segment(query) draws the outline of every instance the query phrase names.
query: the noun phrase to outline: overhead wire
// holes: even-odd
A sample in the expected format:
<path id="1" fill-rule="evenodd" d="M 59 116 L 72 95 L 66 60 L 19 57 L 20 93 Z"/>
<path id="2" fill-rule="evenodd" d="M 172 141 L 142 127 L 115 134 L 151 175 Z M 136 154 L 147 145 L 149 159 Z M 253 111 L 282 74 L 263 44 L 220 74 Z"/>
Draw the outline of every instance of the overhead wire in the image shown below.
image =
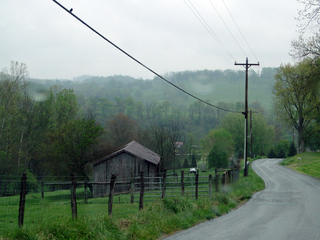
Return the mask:
<path id="1" fill-rule="evenodd" d="M 188 4 L 186 0 L 183 1 L 197 18 L 203 26 L 216 40 L 219 44 L 228 54 L 233 59 L 236 63 L 236 61 L 232 54 L 227 50 L 226 50 L 218 36 L 216 35 L 212 29 L 204 19 L 202 16 L 190 0 L 188 0 L 190 7 Z M 227 29 L 232 36 L 235 41 L 244 54 L 246 55 L 244 51 L 238 42 L 235 38 L 217 10 L 211 1 L 210 1 L 212 6 L 217 13 L 221 20 L 224 24 Z M 239 89 L 239 94 L 240 92 L 240 87 Z"/>
<path id="2" fill-rule="evenodd" d="M 111 41 L 105 37 L 100 33 L 88 24 L 73 13 L 72 10 L 69 10 L 57 1 L 53 0 L 55 3 L 71 15 L 92 31 L 95 33 L 114 47 L 130 58 L 143 67 L 158 77 L 174 87 L 182 92 L 199 101 L 205 104 L 223 111 L 238 113 L 243 113 L 241 112 L 223 108 L 212 104 L 208 102 L 203 100 L 196 96 L 190 93 L 176 85 L 171 82 L 141 62 L 128 53 Z"/>
<path id="3" fill-rule="evenodd" d="M 233 39 L 236 43 L 244 55 L 247 56 L 247 55 L 237 40 L 233 34 L 230 29 L 227 25 L 218 11 L 214 5 L 211 0 L 209 0 L 213 8 L 219 17 L 222 22 L 223 22 L 224 26 L 225 26 L 232 37 Z"/>
<path id="4" fill-rule="evenodd" d="M 233 39 L 236 43 L 242 52 L 247 56 L 247 55 L 236 38 L 235 37 L 228 26 L 227 25 L 223 19 L 221 15 L 217 9 L 214 5 L 212 1 L 213 0 L 209 0 L 212 6 L 222 22 L 223 22 L 224 25 L 229 32 Z M 241 30 L 230 11 L 224 0 L 222 0 L 224 5 L 228 12 L 230 16 L 237 28 L 241 35 L 247 46 L 250 50 L 251 52 L 258 62 L 259 62 L 255 54 L 250 46 L 248 42 L 244 36 Z M 259 94 L 258 96 L 260 96 Z"/>
<path id="5" fill-rule="evenodd" d="M 205 20 L 196 8 L 192 3 L 190 0 L 188 0 L 189 4 L 188 4 L 186 0 L 184 0 L 184 2 L 200 22 L 202 25 L 209 33 L 218 43 L 227 54 L 235 61 L 236 61 L 235 57 L 225 48 L 222 42 L 212 29 Z"/>
<path id="6" fill-rule="evenodd" d="M 249 44 L 245 37 L 240 29 L 240 28 L 234 18 L 229 9 L 224 0 L 222 0 L 222 1 L 230 16 L 237 28 L 246 44 L 250 50 L 251 52 L 258 62 L 259 62 L 259 61 L 252 49 Z"/>

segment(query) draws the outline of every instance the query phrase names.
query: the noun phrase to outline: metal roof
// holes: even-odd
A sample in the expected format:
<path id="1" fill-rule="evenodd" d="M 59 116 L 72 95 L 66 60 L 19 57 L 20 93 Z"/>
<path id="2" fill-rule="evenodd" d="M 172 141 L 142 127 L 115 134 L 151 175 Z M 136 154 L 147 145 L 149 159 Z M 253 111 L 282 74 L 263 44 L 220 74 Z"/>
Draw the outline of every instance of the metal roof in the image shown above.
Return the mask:
<path id="1" fill-rule="evenodd" d="M 114 153 L 103 158 L 92 164 L 94 165 L 107 160 L 121 153 L 125 152 L 132 155 L 136 157 L 152 163 L 156 165 L 158 165 L 160 161 L 160 156 L 147 148 L 143 146 L 135 141 L 132 141 L 124 146 L 123 148 L 115 152 Z"/>

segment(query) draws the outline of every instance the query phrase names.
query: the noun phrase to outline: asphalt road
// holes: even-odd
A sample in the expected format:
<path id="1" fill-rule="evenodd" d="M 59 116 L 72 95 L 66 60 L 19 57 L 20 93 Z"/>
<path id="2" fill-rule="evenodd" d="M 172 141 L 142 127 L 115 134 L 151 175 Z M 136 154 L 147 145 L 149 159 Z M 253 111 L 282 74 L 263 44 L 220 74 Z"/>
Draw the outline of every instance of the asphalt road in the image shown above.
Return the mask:
<path id="1" fill-rule="evenodd" d="M 265 190 L 257 193 L 245 204 L 239 208 L 223 216 L 201 224 L 166 238 L 166 240 L 175 240 L 179 239 L 188 240 L 194 240 L 225 239 L 230 240 L 237 239 L 246 240 L 250 239 L 265 240 L 307 240 L 320 240 L 320 181 L 293 171 L 285 167 L 278 165 L 280 159 L 261 159 L 253 162 L 252 166 L 256 173 L 263 178 L 266 184 Z"/>

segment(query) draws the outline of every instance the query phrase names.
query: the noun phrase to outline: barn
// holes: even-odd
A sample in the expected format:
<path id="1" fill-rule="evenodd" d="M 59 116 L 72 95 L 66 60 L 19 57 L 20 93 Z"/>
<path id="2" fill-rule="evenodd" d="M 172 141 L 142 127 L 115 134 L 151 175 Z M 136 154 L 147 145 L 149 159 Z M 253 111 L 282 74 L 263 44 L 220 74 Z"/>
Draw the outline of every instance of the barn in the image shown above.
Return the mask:
<path id="1" fill-rule="evenodd" d="M 121 149 L 93 163 L 93 182 L 110 182 L 111 176 L 116 174 L 117 181 L 122 180 L 130 180 L 134 176 L 138 176 L 142 170 L 145 177 L 155 177 L 158 172 L 158 168 L 160 160 L 160 156 L 152 151 L 143 146 L 135 141 L 132 141 L 126 145 Z M 109 185 L 97 184 L 93 184 L 93 197 L 99 197 L 106 196 L 109 192 Z M 126 192 L 130 190 L 130 184 L 120 185 L 116 185 L 114 191 L 117 192 Z"/>

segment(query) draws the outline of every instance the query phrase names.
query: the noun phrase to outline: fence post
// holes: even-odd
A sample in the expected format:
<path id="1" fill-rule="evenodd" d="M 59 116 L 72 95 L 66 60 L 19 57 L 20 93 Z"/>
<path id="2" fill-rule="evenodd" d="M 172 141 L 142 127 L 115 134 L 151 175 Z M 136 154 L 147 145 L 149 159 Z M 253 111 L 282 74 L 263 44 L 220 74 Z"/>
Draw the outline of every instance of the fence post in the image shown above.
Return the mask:
<path id="1" fill-rule="evenodd" d="M 76 192 L 76 176 L 73 174 L 71 174 L 71 206 L 72 214 L 72 218 L 77 218 L 77 209 Z"/>
<path id="2" fill-rule="evenodd" d="M 219 192 L 219 174 L 216 173 L 215 178 L 215 191 L 218 192 Z"/>
<path id="3" fill-rule="evenodd" d="M 225 192 L 226 184 L 226 174 L 224 173 L 223 172 L 221 181 L 222 187 L 222 191 Z"/>
<path id="4" fill-rule="evenodd" d="M 131 198 L 130 203 L 133 204 L 134 202 L 134 177 L 132 177 L 131 180 L 131 189 L 130 190 L 131 194 Z"/>
<path id="5" fill-rule="evenodd" d="M 198 197 L 198 185 L 199 175 L 197 172 L 196 176 L 196 180 L 195 178 L 196 183 L 195 181 L 196 186 L 195 191 L 195 198 L 197 201 Z"/>
<path id="6" fill-rule="evenodd" d="M 144 192 L 144 175 L 142 170 L 140 173 L 140 179 L 141 183 L 140 192 L 139 209 L 140 210 L 144 209 L 143 208 L 143 204 Z"/>
<path id="7" fill-rule="evenodd" d="M 44 196 L 44 183 L 42 180 L 41 185 L 41 197 L 43 200 Z"/>
<path id="8" fill-rule="evenodd" d="M 225 173 L 225 183 L 226 187 L 230 182 L 229 171 L 228 169 Z"/>
<path id="9" fill-rule="evenodd" d="M 166 179 L 167 169 L 164 169 L 163 181 L 162 194 L 161 198 L 163 199 L 165 197 L 166 185 Z"/>
<path id="10" fill-rule="evenodd" d="M 110 184 L 109 198 L 108 203 L 108 215 L 112 215 L 113 200 L 114 190 L 116 178 L 116 177 L 117 176 L 112 174 Z"/>
<path id="11" fill-rule="evenodd" d="M 19 210 L 18 225 L 20 229 L 23 225 L 24 218 L 25 206 L 25 198 L 26 194 L 27 180 L 26 173 L 23 173 L 22 177 L 21 178 L 21 182 L 20 197 Z"/>
<path id="12" fill-rule="evenodd" d="M 210 174 L 209 177 L 209 197 L 213 196 L 212 195 L 212 174 Z"/>
<path id="13" fill-rule="evenodd" d="M 88 181 L 89 180 L 85 179 L 84 188 L 84 199 L 86 205 L 87 203 L 87 191 Z"/>
<path id="14" fill-rule="evenodd" d="M 234 179 L 234 173 L 233 169 L 230 170 L 231 182 L 234 183 L 235 182 Z"/>
<path id="15" fill-rule="evenodd" d="M 181 189 L 182 193 L 181 191 L 181 196 L 184 196 L 185 187 L 184 184 L 184 172 L 185 171 L 181 170 Z"/>

